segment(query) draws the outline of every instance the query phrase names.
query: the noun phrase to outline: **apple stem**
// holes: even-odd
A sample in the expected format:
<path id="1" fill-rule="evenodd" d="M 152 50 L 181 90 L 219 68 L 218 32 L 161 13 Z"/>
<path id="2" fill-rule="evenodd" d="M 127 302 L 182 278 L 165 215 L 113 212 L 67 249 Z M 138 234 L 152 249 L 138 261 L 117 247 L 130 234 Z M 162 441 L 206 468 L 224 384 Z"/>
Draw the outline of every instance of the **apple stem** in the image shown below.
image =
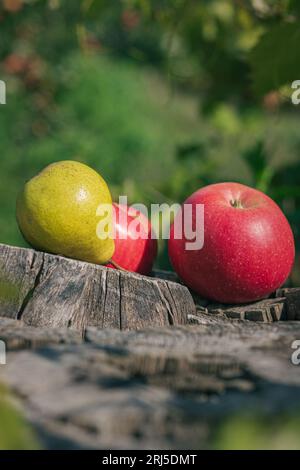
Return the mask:
<path id="1" fill-rule="evenodd" d="M 110 264 L 116 269 L 118 270 L 127 272 L 127 270 L 121 267 L 121 266 L 111 259 L 107 262 Z"/>
<path id="2" fill-rule="evenodd" d="M 243 208 L 243 206 L 240 200 L 232 200 L 231 202 L 231 206 L 234 208 Z"/>

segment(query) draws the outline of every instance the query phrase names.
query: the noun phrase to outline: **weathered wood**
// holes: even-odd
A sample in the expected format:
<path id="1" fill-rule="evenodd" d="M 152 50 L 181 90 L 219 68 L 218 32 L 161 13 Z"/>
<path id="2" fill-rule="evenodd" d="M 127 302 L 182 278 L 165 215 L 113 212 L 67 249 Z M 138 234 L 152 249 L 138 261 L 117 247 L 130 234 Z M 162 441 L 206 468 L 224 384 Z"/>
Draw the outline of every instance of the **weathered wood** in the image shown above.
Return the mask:
<path id="1" fill-rule="evenodd" d="M 0 316 L 18 319 L 29 325 L 48 327 L 67 327 L 82 331 L 88 326 L 103 328 L 136 329 L 152 326 L 177 325 L 192 321 L 196 313 L 196 308 L 199 313 L 222 314 L 233 320 L 240 319 L 263 322 L 271 322 L 281 320 L 300 320 L 300 289 L 281 289 L 269 299 L 246 305 L 217 305 L 188 291 L 180 282 L 175 273 L 156 271 L 152 278 L 128 273 L 31 250 L 0 245 Z"/>
<path id="2" fill-rule="evenodd" d="M 276 297 L 283 297 L 286 299 L 285 303 L 286 319 L 292 321 L 296 321 L 294 320 L 300 321 L 300 288 L 282 288 L 284 289 L 279 289 L 276 293 Z"/>
<path id="3" fill-rule="evenodd" d="M 8 350 L 6 366 L 0 366 L 0 380 L 10 388 L 27 418 L 34 427 L 44 447 L 50 449 L 111 448 L 203 449 L 211 445 L 210 439 L 223 424 L 245 412 L 271 423 L 272 428 L 282 415 L 297 416 L 299 408 L 300 378 L 299 367 L 291 363 L 294 340 L 300 340 L 300 323 L 296 321 L 271 321 L 285 319 L 299 319 L 299 289 L 281 289 L 269 299 L 243 306 L 217 305 L 195 296 L 196 308 L 188 295 L 183 306 L 182 300 L 187 291 L 184 287 L 172 282 L 177 280 L 173 273 L 155 273 L 156 279 L 132 275 L 28 250 L 0 247 L 1 297 L 0 307 L 7 318 L 0 318 L 0 340 L 4 340 Z M 132 323 L 139 331 L 119 331 L 131 328 Z M 180 321 L 189 321 L 189 325 L 175 326 Z M 157 328 L 142 329 L 150 324 Z M 78 328 L 81 332 L 73 331 L 69 326 Z"/>
<path id="4" fill-rule="evenodd" d="M 28 326 L 21 321 L 0 317 L 0 339 L 5 342 L 6 348 L 10 351 L 15 351 L 23 349 L 34 349 L 53 344 L 76 344 L 82 342 L 82 335 L 77 331 L 67 328 L 41 328 Z"/>
<path id="5" fill-rule="evenodd" d="M 18 319 L 29 325 L 47 327 L 69 327 L 83 332 L 87 326 L 96 326 L 102 328 L 137 329 L 149 326 L 177 325 L 187 323 L 187 314 L 195 311 L 194 302 L 187 288 L 166 280 L 153 278 L 107 268 L 33 250 L 0 245 L 0 316 Z"/>
<path id="6" fill-rule="evenodd" d="M 234 306 L 224 306 L 226 305 L 217 306 L 212 304 L 207 306 L 207 311 L 210 313 L 221 313 L 225 314 L 228 318 L 264 322 L 270 322 L 282 320 L 286 320 L 285 304 L 286 298 L 277 298 L 275 299 L 268 299 L 253 303 L 248 305 Z"/>
<path id="7" fill-rule="evenodd" d="M 118 330 L 88 328 L 81 343 L 75 337 L 73 345 L 68 331 L 56 329 L 46 338 L 45 329 L 26 326 L 16 320 L 0 319 L 0 339 L 10 338 L 14 329 L 20 338 L 24 327 L 23 351 L 16 351 L 14 343 L 8 343 L 7 365 L 0 368 L 1 379 L 9 386 L 36 430 L 43 446 L 50 449 L 57 448 L 123 449 L 142 448 L 174 449 L 179 448 L 200 449 L 209 447 L 211 437 L 227 421 L 248 412 L 251 417 L 257 415 L 260 423 L 264 419 L 270 423 L 272 436 L 275 423 L 288 413 L 295 417 L 299 409 L 300 378 L 299 367 L 291 364 L 292 342 L 300 337 L 300 322 L 280 322 L 265 324 L 238 320 L 233 322 L 224 315 L 197 313 L 198 325 L 122 332 Z"/>
<path id="8" fill-rule="evenodd" d="M 191 291 L 192 296 L 196 305 L 197 311 L 201 313 L 219 314 L 224 315 L 233 320 L 245 320 L 256 321 L 266 323 L 285 320 L 296 321 L 300 321 L 300 288 L 280 288 L 268 298 L 260 301 L 242 305 L 233 305 L 217 304 L 207 299 L 202 298 L 198 295 Z M 164 271 L 157 271 L 153 274 L 158 278 L 168 279 L 179 284 L 182 284 L 175 273 L 171 273 Z"/>

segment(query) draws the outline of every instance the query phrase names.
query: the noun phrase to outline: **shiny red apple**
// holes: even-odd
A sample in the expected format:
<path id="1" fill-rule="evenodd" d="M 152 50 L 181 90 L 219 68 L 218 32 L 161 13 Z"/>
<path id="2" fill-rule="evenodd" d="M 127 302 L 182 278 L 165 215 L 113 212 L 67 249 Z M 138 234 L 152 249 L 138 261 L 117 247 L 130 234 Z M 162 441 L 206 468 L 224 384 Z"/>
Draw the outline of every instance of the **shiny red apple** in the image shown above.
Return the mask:
<path id="1" fill-rule="evenodd" d="M 151 236 L 153 233 L 150 221 L 144 214 L 134 208 L 123 205 L 113 204 L 115 213 L 115 252 L 112 258 L 114 265 L 110 263 L 107 267 L 119 267 L 126 270 L 146 275 L 152 271 L 153 266 L 157 253 L 157 239 Z"/>
<path id="2" fill-rule="evenodd" d="M 171 228 L 169 244 L 169 255 L 174 269 L 186 285 L 203 297 L 224 303 L 245 303 L 265 298 L 284 283 L 290 274 L 294 262 L 295 250 L 293 233 L 285 216 L 275 202 L 262 192 L 237 183 L 220 183 L 207 186 L 197 191 L 186 200 L 181 211 L 177 215 Z M 193 230 L 196 226 L 196 212 L 199 208 L 198 204 L 204 206 L 204 220 L 200 229 L 204 231 L 204 246 L 195 250 L 187 249 L 184 225 L 192 223 Z M 181 226 L 183 233 L 183 237 L 176 239 L 175 227 Z M 191 213 L 185 210 L 186 205 L 190 205 Z"/>

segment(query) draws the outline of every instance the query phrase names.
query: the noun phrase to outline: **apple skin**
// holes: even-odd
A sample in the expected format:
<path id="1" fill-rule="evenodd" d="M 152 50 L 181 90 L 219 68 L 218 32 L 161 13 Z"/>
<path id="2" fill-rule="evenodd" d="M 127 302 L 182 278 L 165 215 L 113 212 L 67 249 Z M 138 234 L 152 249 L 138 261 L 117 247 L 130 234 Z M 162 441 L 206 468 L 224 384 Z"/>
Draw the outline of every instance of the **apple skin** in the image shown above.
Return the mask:
<path id="1" fill-rule="evenodd" d="M 114 203 L 115 217 L 116 222 L 115 229 L 115 250 L 112 261 L 125 270 L 145 275 L 148 275 L 152 270 L 155 259 L 157 255 L 158 247 L 156 238 L 151 238 L 152 230 L 150 222 L 144 214 L 137 210 L 124 205 Z M 138 229 L 144 235 L 134 239 L 136 236 L 132 223 L 137 217 L 139 217 L 140 223 Z M 127 222 L 120 217 L 121 211 L 127 213 Z M 120 238 L 120 233 L 127 234 L 127 239 Z M 105 266 L 112 268 L 116 267 L 109 263 Z"/>
<path id="2" fill-rule="evenodd" d="M 193 229 L 197 226 L 194 224 L 196 204 L 204 204 L 204 246 L 201 250 L 188 251 L 185 246 L 186 238 L 174 239 L 174 225 L 176 218 L 171 228 L 169 244 L 169 256 L 174 269 L 187 286 L 203 297 L 222 303 L 228 303 L 232 304 L 252 302 L 266 297 L 282 285 L 288 277 L 293 265 L 295 254 L 295 247 L 293 234 L 287 219 L 275 202 L 262 192 L 237 183 L 220 183 L 210 185 L 198 190 L 187 199 L 184 204 L 192 204 Z"/>

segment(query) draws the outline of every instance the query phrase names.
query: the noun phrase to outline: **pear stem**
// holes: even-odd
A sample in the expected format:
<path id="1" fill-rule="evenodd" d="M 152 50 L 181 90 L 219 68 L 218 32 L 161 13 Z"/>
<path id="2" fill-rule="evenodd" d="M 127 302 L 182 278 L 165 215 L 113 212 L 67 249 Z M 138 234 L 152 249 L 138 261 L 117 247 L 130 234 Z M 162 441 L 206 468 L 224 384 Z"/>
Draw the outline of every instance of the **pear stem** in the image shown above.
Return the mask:
<path id="1" fill-rule="evenodd" d="M 128 272 L 127 270 L 123 268 L 114 261 L 111 259 L 107 262 L 110 264 L 116 269 L 121 271 Z"/>

